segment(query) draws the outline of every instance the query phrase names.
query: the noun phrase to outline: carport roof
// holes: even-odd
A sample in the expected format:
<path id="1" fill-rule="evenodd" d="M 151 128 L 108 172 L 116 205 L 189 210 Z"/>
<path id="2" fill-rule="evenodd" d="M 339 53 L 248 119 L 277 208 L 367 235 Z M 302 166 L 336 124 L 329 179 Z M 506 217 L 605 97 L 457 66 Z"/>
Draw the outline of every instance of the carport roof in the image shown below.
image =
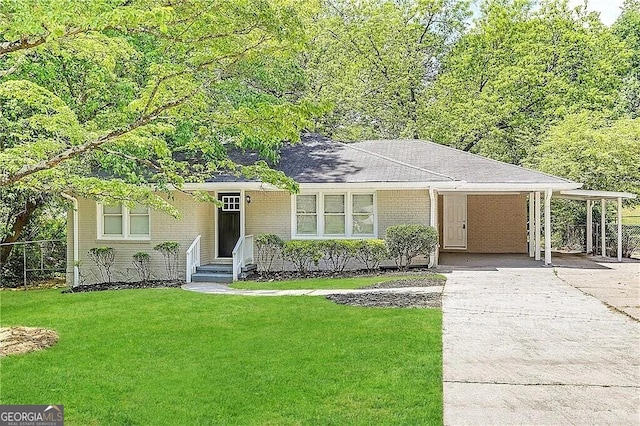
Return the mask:
<path id="1" fill-rule="evenodd" d="M 590 190 L 574 189 L 576 190 L 564 190 L 560 192 L 559 198 L 575 199 L 580 200 L 614 199 L 620 198 L 631 199 L 636 198 L 636 194 L 625 192 L 606 191 Z"/>

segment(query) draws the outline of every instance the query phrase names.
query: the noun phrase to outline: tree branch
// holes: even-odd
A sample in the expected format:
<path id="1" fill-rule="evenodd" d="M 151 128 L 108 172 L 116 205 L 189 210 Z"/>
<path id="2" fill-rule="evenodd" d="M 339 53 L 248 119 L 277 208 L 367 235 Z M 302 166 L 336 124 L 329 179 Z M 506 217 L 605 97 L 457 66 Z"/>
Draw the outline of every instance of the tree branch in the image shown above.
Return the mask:
<path id="1" fill-rule="evenodd" d="M 35 173 L 52 168 L 63 162 L 75 157 L 81 154 L 97 148 L 108 142 L 131 132 L 150 123 L 160 116 L 163 112 L 176 107 L 182 104 L 195 95 L 201 89 L 199 88 L 187 95 L 172 102 L 162 105 L 147 115 L 122 128 L 114 130 L 94 140 L 88 141 L 80 145 L 74 146 L 67 149 L 52 157 L 34 164 L 24 166 L 16 172 L 7 176 L 0 178 L 0 187 L 7 186 Z"/>

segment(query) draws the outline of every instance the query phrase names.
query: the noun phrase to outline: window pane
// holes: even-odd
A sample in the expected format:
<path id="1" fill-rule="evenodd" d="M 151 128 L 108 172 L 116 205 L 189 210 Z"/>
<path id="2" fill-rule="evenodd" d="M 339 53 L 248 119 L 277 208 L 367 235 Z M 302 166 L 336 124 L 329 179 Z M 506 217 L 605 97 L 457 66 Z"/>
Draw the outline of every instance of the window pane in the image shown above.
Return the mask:
<path id="1" fill-rule="evenodd" d="M 136 205 L 134 208 L 130 209 L 130 213 L 133 214 L 148 214 L 149 211 L 147 206 L 142 206 Z"/>
<path id="2" fill-rule="evenodd" d="M 103 208 L 103 213 L 106 214 L 121 214 L 122 212 L 122 205 L 110 206 L 104 205 Z"/>
<path id="3" fill-rule="evenodd" d="M 296 197 L 297 213 L 316 213 L 316 195 L 299 195 Z"/>
<path id="4" fill-rule="evenodd" d="M 353 213 L 373 213 L 373 194 L 367 194 L 363 195 L 353 195 Z"/>
<path id="5" fill-rule="evenodd" d="M 135 235 L 149 235 L 149 215 L 141 215 L 139 216 L 130 216 L 130 234 Z"/>
<path id="6" fill-rule="evenodd" d="M 103 227 L 104 225 L 103 233 L 106 235 L 122 235 L 122 216 L 103 216 Z"/>
<path id="7" fill-rule="evenodd" d="M 344 195 L 326 195 L 324 198 L 324 213 L 345 213 L 345 208 Z"/>
<path id="8" fill-rule="evenodd" d="M 373 215 L 353 215 L 353 233 L 363 235 L 372 235 L 374 232 L 374 219 Z"/>
<path id="9" fill-rule="evenodd" d="M 338 235 L 345 235 L 345 215 L 325 215 L 325 234 Z"/>
<path id="10" fill-rule="evenodd" d="M 314 215 L 305 215 L 303 216 L 297 216 L 297 233 L 300 234 L 317 235 L 317 217 Z"/>

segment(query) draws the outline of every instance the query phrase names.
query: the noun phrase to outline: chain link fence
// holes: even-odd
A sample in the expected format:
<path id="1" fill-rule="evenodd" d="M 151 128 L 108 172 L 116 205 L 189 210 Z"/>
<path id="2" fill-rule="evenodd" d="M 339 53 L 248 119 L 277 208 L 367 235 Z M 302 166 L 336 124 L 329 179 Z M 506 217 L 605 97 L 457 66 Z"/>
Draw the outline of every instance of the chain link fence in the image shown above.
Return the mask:
<path id="1" fill-rule="evenodd" d="M 0 247 L 9 246 L 13 246 L 11 253 L 5 263 L 0 264 L 0 287 L 16 287 L 22 284 L 26 288 L 29 282 L 42 280 L 52 278 L 63 274 L 66 270 L 66 240 L 40 240 L 38 241 L 31 241 L 0 244 Z"/>
<path id="2" fill-rule="evenodd" d="M 554 233 L 554 245 L 564 250 L 586 252 L 586 243 L 587 239 L 586 224 L 579 224 L 577 225 L 567 225 L 560 229 L 556 229 Z M 640 256 L 640 224 L 622 224 L 622 249 L 623 257 L 633 257 Z M 618 227 L 617 224 L 607 224 L 605 235 L 605 256 L 617 256 Z M 593 254 L 598 255 L 603 255 L 602 250 L 602 233 L 600 223 L 593 223 L 592 242 Z"/>

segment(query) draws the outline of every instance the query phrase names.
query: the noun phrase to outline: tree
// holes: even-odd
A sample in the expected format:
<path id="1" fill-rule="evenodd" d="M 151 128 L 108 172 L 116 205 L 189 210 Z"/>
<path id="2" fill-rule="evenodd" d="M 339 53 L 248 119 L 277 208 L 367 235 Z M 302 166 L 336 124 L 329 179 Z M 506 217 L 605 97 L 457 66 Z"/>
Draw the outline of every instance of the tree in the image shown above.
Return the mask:
<path id="1" fill-rule="evenodd" d="M 322 3 L 322 9 L 315 22 L 315 34 L 303 64 L 310 74 L 310 96 L 330 103 L 333 107 L 332 112 L 323 117 L 319 124 L 321 131 L 340 139 L 419 137 L 418 118 L 419 107 L 424 102 L 425 90 L 438 74 L 442 58 L 465 27 L 463 23 L 468 14 L 467 1 L 451 0 L 404 1 L 364 0 L 328 0 Z"/>
<path id="2" fill-rule="evenodd" d="M 620 105 L 623 114 L 626 114 L 633 118 L 640 116 L 640 0 L 625 0 L 621 14 L 613 26 L 613 31 L 616 36 L 627 45 L 633 54 L 631 61 L 631 66 L 625 78 L 621 93 L 622 93 L 622 101 Z"/>
<path id="3" fill-rule="evenodd" d="M 612 120 L 603 115 L 590 112 L 568 115 L 562 122 L 551 128 L 543 142 L 529 159 L 529 164 L 543 171 L 584 183 L 584 189 L 624 191 L 639 194 L 640 190 L 640 169 L 638 161 L 640 157 L 640 119 L 627 118 Z"/>
<path id="4" fill-rule="evenodd" d="M 568 114 L 584 110 L 597 111 L 613 109 L 629 63 L 630 49 L 617 39 L 600 21 L 596 14 L 588 13 L 581 7 L 569 9 L 566 1 L 556 0 L 542 1 L 537 9 L 531 0 L 488 0 L 482 4 L 481 15 L 474 23 L 474 27 L 462 37 L 448 56 L 436 83 L 431 92 L 431 101 L 424 109 L 420 126 L 427 138 L 468 151 L 472 151 L 504 161 L 519 164 L 540 141 L 547 129 Z"/>
<path id="5" fill-rule="evenodd" d="M 301 21 L 311 6 L 285 0 L 233 1 L 179 0 L 168 3 L 154 0 L 71 2 L 60 0 L 43 0 L 37 3 L 11 0 L 0 2 L 0 188 L 1 196 L 25 197 L 25 193 L 52 194 L 68 191 L 100 201 L 140 202 L 176 215 L 177 211 L 154 191 L 180 186 L 186 181 L 197 181 L 223 170 L 260 177 L 284 188 L 295 189 L 295 183 L 261 163 L 245 167 L 231 163 L 225 154 L 228 146 L 256 149 L 271 157 L 282 140 L 297 140 L 300 129 L 310 124 L 309 118 L 318 111 L 315 105 L 298 97 L 300 79 L 291 78 L 287 71 L 307 39 Z"/>

